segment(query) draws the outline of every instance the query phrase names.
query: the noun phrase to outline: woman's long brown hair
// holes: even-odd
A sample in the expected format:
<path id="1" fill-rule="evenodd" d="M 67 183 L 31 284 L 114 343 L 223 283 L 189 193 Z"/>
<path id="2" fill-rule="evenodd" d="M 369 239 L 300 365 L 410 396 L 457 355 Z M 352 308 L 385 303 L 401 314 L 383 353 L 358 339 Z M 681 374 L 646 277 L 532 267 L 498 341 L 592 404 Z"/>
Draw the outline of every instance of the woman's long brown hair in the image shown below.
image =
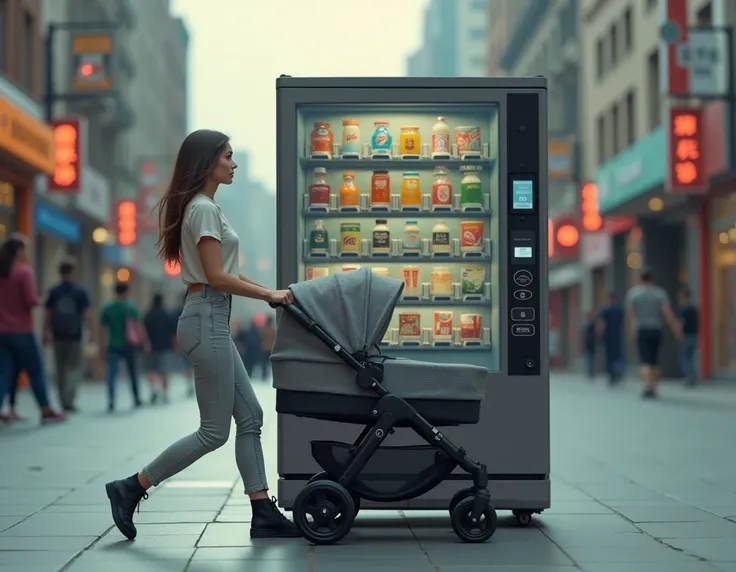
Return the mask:
<path id="1" fill-rule="evenodd" d="M 181 250 L 181 234 L 186 206 L 197 193 L 201 191 L 229 140 L 228 136 L 220 132 L 211 130 L 198 130 L 188 135 L 180 147 L 169 188 L 158 204 L 159 236 L 157 244 L 160 258 L 170 263 L 179 263 Z"/>

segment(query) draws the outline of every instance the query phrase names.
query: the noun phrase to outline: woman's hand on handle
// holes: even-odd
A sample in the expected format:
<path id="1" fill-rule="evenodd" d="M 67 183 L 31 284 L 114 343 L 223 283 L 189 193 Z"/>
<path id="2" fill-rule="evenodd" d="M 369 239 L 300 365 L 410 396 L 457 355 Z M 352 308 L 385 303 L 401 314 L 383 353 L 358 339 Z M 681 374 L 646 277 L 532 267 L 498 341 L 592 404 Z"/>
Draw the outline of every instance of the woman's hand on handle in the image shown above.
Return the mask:
<path id="1" fill-rule="evenodd" d="M 281 305 L 289 305 L 294 302 L 293 293 L 288 289 L 284 290 L 275 290 L 270 292 L 268 300 L 268 304 L 276 306 Z"/>

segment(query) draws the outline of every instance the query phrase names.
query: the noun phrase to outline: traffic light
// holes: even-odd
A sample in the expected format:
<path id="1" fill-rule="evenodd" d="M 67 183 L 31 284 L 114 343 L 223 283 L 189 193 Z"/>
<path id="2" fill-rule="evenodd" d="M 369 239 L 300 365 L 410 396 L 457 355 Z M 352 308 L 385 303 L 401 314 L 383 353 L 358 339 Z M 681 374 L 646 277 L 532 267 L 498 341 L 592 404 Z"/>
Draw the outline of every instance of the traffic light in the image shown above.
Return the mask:
<path id="1" fill-rule="evenodd" d="M 130 200 L 124 200 L 119 203 L 118 208 L 118 243 L 123 246 L 129 246 L 134 244 L 137 239 L 137 208 L 135 202 Z"/>

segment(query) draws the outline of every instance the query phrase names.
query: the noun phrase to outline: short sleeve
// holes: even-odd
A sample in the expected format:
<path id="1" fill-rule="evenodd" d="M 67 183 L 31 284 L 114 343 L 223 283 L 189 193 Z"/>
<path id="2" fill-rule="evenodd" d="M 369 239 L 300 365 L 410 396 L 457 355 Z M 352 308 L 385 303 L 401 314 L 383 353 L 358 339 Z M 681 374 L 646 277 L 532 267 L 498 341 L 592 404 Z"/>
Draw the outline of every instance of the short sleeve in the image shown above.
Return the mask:
<path id="1" fill-rule="evenodd" d="M 219 241 L 222 240 L 221 232 L 222 228 L 220 214 L 216 205 L 202 202 L 198 204 L 194 205 L 190 211 L 187 223 L 190 231 L 194 240 L 195 246 L 204 237 L 212 237 Z"/>
<path id="2" fill-rule="evenodd" d="M 662 288 L 660 288 L 659 291 L 662 305 L 665 306 L 670 306 L 670 300 L 668 295 L 666 291 Z"/>

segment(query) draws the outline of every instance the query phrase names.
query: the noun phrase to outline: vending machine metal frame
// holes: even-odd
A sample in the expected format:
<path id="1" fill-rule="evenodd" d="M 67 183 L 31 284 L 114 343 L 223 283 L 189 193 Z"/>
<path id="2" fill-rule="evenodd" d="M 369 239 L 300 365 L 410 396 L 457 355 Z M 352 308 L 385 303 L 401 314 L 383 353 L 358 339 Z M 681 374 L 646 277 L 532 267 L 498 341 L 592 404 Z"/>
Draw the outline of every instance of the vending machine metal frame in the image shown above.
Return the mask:
<path id="1" fill-rule="evenodd" d="M 545 78 L 295 78 L 283 76 L 277 80 L 277 280 L 280 289 L 298 281 L 299 252 L 297 194 L 305 191 L 298 186 L 299 143 L 297 139 L 298 109 L 302 106 L 327 105 L 372 105 L 485 104 L 498 106 L 500 130 L 497 168 L 499 172 L 499 247 L 500 279 L 493 294 L 500 297 L 500 370 L 490 372 L 479 424 L 447 428 L 443 431 L 453 442 L 463 444 L 470 455 L 487 464 L 493 507 L 514 511 L 520 523 L 527 524 L 531 515 L 550 507 L 550 435 L 548 347 L 547 182 L 547 86 Z M 333 438 L 336 433 L 351 441 L 361 428 L 278 414 L 278 495 L 280 504 L 289 509 L 299 491 L 320 468 L 312 458 L 308 441 Z M 468 474 L 458 473 L 424 496 L 396 505 L 365 504 L 365 508 L 445 509 L 454 493 L 467 485 Z M 458 359 L 441 352 L 419 358 L 434 361 L 454 361 Z"/>

